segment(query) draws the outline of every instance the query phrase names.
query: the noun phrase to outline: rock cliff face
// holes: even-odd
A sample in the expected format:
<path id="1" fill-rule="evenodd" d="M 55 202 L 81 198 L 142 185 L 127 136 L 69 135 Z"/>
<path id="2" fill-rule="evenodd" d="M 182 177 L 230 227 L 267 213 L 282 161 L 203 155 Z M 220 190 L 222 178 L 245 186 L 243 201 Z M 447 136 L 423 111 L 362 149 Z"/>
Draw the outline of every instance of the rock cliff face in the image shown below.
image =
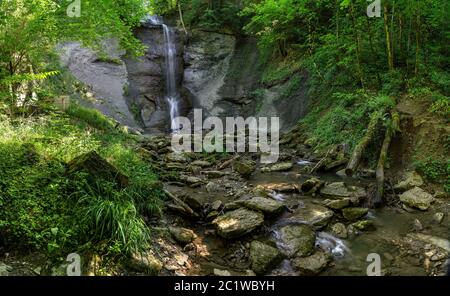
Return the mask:
<path id="1" fill-rule="evenodd" d="M 197 30 L 191 31 L 187 38 L 181 30 L 175 30 L 177 75 L 176 80 L 182 99 L 180 110 L 180 115 L 189 115 L 191 108 L 202 108 L 204 116 L 280 117 L 281 128 L 285 130 L 295 125 L 306 112 L 308 103 L 306 82 L 307 78 L 306 73 L 296 73 L 286 81 L 271 85 L 262 84 L 261 79 L 266 66 L 258 51 L 256 43 L 253 39 L 227 34 Z M 124 52 L 119 52 L 113 41 L 106 42 L 110 62 L 100 60 L 93 51 L 83 48 L 78 44 L 67 44 L 63 47 L 64 51 L 62 59 L 74 76 L 89 86 L 100 102 L 93 106 L 125 125 L 143 128 L 146 133 L 156 133 L 167 132 L 170 126 L 167 103 L 165 99 L 165 66 L 164 39 L 161 25 L 145 24 L 135 30 L 135 35 L 148 47 L 143 57 L 135 58 L 125 57 Z"/>
<path id="2" fill-rule="evenodd" d="M 106 115 L 113 118 L 122 124 L 135 128 L 139 126 L 139 124 L 131 113 L 127 99 L 123 93 L 126 88 L 128 83 L 128 76 L 126 67 L 120 58 L 124 53 L 118 50 L 117 42 L 113 40 L 108 40 L 105 44 L 104 49 L 109 59 L 102 59 L 93 51 L 83 47 L 78 43 L 67 43 L 60 45 L 60 55 L 62 64 L 66 66 L 75 78 L 87 85 L 95 96 L 95 98 L 89 102 L 83 102 L 83 104 L 97 109 Z"/>
<path id="3" fill-rule="evenodd" d="M 162 27 L 159 25 L 152 25 L 148 24 L 141 27 L 135 30 L 136 37 L 142 41 L 147 47 L 144 57 L 125 59 L 128 73 L 129 90 L 127 95 L 145 130 L 150 133 L 161 132 L 166 131 L 170 126 L 168 116 L 168 107 L 165 99 L 165 66 L 164 41 Z M 183 79 L 183 61 L 184 43 L 183 36 L 176 30 L 175 40 L 177 53 L 176 58 L 177 68 L 180 69 L 177 74 L 176 83 L 180 86 Z M 180 114 L 186 114 L 186 109 L 189 109 L 189 102 L 185 99 L 182 109 L 185 111 Z"/>

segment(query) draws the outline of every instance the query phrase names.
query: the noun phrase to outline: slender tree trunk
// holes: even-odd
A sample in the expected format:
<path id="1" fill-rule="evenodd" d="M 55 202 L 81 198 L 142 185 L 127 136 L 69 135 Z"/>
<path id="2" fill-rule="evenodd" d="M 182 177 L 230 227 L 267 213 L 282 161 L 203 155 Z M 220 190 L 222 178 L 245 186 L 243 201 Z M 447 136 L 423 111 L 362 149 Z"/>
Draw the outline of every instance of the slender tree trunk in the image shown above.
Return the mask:
<path id="1" fill-rule="evenodd" d="M 186 36 L 188 36 L 188 32 L 187 32 L 183 18 L 183 16 L 180 3 L 178 3 L 178 8 L 180 20 L 181 23 Z"/>
<path id="2" fill-rule="evenodd" d="M 351 16 L 352 20 L 353 31 L 356 44 L 356 54 L 357 68 L 362 89 L 363 87 L 364 89 L 364 84 L 363 73 L 361 63 L 361 43 L 359 33 L 356 24 L 356 19 L 354 13 L 354 8 L 352 3 L 350 7 Z"/>
<path id="3" fill-rule="evenodd" d="M 420 16 L 418 13 L 416 19 L 417 24 L 416 35 L 416 42 L 415 61 L 415 74 L 417 77 L 419 70 L 419 53 L 420 49 L 419 47 L 420 33 L 421 27 Z"/>
<path id="4" fill-rule="evenodd" d="M 409 74 L 409 70 L 410 66 L 409 59 L 410 55 L 411 41 L 412 23 L 412 18 L 410 15 L 409 19 L 409 23 L 408 34 L 406 49 L 406 70 L 407 74 Z"/>
<path id="5" fill-rule="evenodd" d="M 391 39 L 390 41 L 391 47 L 392 61 L 392 65 L 394 65 L 395 57 L 395 35 L 394 24 L 395 6 L 395 1 L 393 1 L 392 5 L 391 16 L 390 35 Z"/>
<path id="6" fill-rule="evenodd" d="M 388 11 L 386 3 L 384 6 L 384 25 L 386 40 L 386 46 L 388 58 L 388 64 L 389 70 L 393 70 L 394 69 L 393 60 L 392 49 L 391 42 L 391 38 L 388 25 Z"/>

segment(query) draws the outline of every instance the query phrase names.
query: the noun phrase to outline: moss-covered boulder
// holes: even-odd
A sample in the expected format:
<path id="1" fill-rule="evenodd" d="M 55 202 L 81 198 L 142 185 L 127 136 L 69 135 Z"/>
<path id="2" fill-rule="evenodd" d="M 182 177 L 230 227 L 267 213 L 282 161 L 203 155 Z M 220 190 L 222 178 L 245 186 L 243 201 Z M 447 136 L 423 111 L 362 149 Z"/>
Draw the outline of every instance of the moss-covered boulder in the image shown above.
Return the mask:
<path id="1" fill-rule="evenodd" d="M 296 220 L 304 222 L 310 225 L 315 229 L 320 229 L 326 226 L 334 215 L 333 211 L 330 210 L 320 205 L 312 204 L 306 204 L 305 207 L 300 208 L 295 211 L 294 215 Z"/>
<path id="2" fill-rule="evenodd" d="M 256 165 L 254 161 L 246 160 L 238 160 L 234 162 L 233 166 L 233 170 L 238 173 L 238 174 L 244 178 L 249 178 L 256 168 Z"/>
<path id="3" fill-rule="evenodd" d="M 216 226 L 218 234 L 224 238 L 231 239 L 243 236 L 251 232 L 263 224 L 264 220 L 263 214 L 258 212 L 253 211 L 243 208 L 238 209 L 224 214 L 215 219 L 211 222 Z"/>
<path id="4" fill-rule="evenodd" d="M 88 180 L 94 187 L 99 178 L 107 181 L 114 182 L 121 188 L 127 187 L 129 183 L 129 178 L 123 174 L 113 165 L 108 162 L 103 158 L 95 151 L 88 152 L 77 157 L 70 161 L 67 165 L 66 171 L 66 175 L 71 176 L 75 175 L 77 173 L 82 172 L 88 174 Z"/>
<path id="5" fill-rule="evenodd" d="M 173 238 L 179 243 L 183 245 L 185 245 L 193 241 L 195 237 L 195 235 L 193 231 L 189 229 L 180 227 L 169 227 L 169 231 Z"/>
<path id="6" fill-rule="evenodd" d="M 253 210 L 260 211 L 266 214 L 272 215 L 280 213 L 283 210 L 284 206 L 282 203 L 275 200 L 259 196 L 256 196 L 249 199 L 236 201 L 238 204 L 249 209 Z"/>
<path id="7" fill-rule="evenodd" d="M 269 269 L 277 265 L 282 259 L 282 255 L 280 251 L 276 248 L 258 241 L 253 241 L 250 245 L 250 258 L 252 270 L 258 275 L 262 275 L 266 273 Z"/>
<path id="8" fill-rule="evenodd" d="M 310 255 L 314 252 L 316 234 L 308 225 L 288 225 L 280 229 L 279 234 L 283 250 L 289 258 L 294 255 L 302 257 Z"/>
<path id="9" fill-rule="evenodd" d="M 368 213 L 368 209 L 367 208 L 353 207 L 349 207 L 351 208 L 346 208 L 342 209 L 342 213 L 345 219 L 349 220 L 350 221 L 355 221 L 363 217 Z"/>
<path id="10" fill-rule="evenodd" d="M 414 188 L 407 191 L 400 195 L 400 201 L 404 203 L 406 205 L 410 207 L 415 208 L 422 210 L 427 210 L 434 201 L 434 198 L 429 193 L 418 187 L 414 187 Z"/>
<path id="11" fill-rule="evenodd" d="M 312 255 L 307 257 L 298 257 L 293 260 L 293 264 L 294 268 L 298 270 L 302 275 L 316 275 L 323 271 L 328 265 L 331 261 L 331 257 L 327 253 L 318 251 Z"/>

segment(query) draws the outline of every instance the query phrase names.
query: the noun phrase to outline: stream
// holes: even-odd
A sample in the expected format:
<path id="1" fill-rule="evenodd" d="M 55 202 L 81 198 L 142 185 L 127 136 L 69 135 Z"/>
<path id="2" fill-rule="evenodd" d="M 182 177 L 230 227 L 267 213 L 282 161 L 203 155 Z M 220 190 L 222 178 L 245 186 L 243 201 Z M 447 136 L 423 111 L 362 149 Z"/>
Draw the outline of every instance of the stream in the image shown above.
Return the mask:
<path id="1" fill-rule="evenodd" d="M 328 226 L 316 230 L 315 248 L 331 255 L 333 260 L 319 275 L 366 275 L 367 266 L 371 263 L 367 261 L 368 254 L 375 253 L 380 255 L 382 274 L 391 275 L 427 275 L 426 269 L 431 267 L 424 266 L 423 257 L 421 248 L 412 250 L 402 244 L 408 234 L 414 232 L 413 223 L 415 219 L 419 219 L 424 226 L 423 232 L 429 235 L 445 238 L 448 236 L 448 223 L 435 224 L 433 220 L 433 215 L 428 212 L 416 211 L 408 212 L 398 208 L 386 207 L 379 209 L 370 209 L 363 219 L 372 220 L 375 230 L 365 231 L 357 231 L 345 238 L 340 238 L 330 232 L 330 225 L 339 220 L 335 214 Z M 322 205 L 326 198 L 319 195 L 315 196 L 307 196 L 300 193 L 281 193 L 274 191 L 268 194 L 273 199 L 282 203 L 289 209 L 277 216 L 266 220 L 262 228 L 251 234 L 235 240 L 227 240 L 215 235 L 209 223 L 187 221 L 183 220 L 183 226 L 194 230 L 197 236 L 196 243 L 203 250 L 192 259 L 198 266 L 187 272 L 192 275 L 208 275 L 215 274 L 215 270 L 224 270 L 229 271 L 231 275 L 243 275 L 250 269 L 250 264 L 247 250 L 250 243 L 255 240 L 263 242 L 283 250 L 288 248 L 280 237 L 280 228 L 287 225 L 309 224 L 298 218 L 298 213 Z M 248 181 L 247 187 L 254 188 L 258 186 L 272 186 L 278 184 L 300 184 L 313 176 L 305 174 L 303 168 L 310 162 L 300 161 L 289 172 L 275 172 L 263 173 L 259 171 L 255 172 Z M 170 190 L 182 194 L 194 195 L 201 198 L 210 205 L 218 200 L 224 203 L 229 202 L 230 197 L 225 197 L 223 192 L 215 193 L 208 192 L 204 186 L 193 188 L 170 186 Z M 314 176 L 326 182 L 340 182 L 363 187 L 369 185 L 374 180 L 361 180 L 338 176 L 334 174 L 322 174 Z M 302 275 L 292 265 L 292 260 L 288 256 L 266 274 L 270 275 Z M 449 203 L 440 206 L 439 210 L 448 213 Z M 433 248 L 428 244 L 424 248 L 430 250 Z"/>

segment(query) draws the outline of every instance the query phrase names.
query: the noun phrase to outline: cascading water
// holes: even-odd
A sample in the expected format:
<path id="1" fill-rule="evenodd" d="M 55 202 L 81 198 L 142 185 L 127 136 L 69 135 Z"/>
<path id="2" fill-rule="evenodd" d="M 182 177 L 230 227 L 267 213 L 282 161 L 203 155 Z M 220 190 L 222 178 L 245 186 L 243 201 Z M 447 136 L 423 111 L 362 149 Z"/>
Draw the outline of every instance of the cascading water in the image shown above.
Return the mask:
<path id="1" fill-rule="evenodd" d="M 162 24 L 164 35 L 165 49 L 164 47 L 165 54 L 166 76 L 166 100 L 169 104 L 171 125 L 171 130 L 175 131 L 179 129 L 179 127 L 176 122 L 175 118 L 179 116 L 179 102 L 180 96 L 178 92 L 176 78 L 177 69 L 176 64 L 176 48 L 174 40 L 174 36 L 172 28 L 171 28 L 165 24 Z"/>

